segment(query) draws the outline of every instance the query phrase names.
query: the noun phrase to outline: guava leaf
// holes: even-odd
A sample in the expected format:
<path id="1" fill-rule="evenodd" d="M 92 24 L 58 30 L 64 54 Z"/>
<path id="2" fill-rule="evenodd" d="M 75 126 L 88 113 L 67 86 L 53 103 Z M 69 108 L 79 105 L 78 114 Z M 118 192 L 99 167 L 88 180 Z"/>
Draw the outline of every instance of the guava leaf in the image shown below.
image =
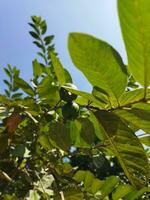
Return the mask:
<path id="1" fill-rule="evenodd" d="M 148 0 L 118 0 L 118 6 L 120 22 L 122 31 L 127 53 L 128 59 L 128 63 L 129 71 L 131 72 L 137 82 L 138 81 L 145 88 L 145 92 L 146 92 L 146 88 L 150 85 L 150 58 L 149 54 L 150 50 L 150 25 L 149 27 L 150 21 L 150 1 Z"/>
<path id="2" fill-rule="evenodd" d="M 145 152 L 140 142 L 131 129 L 116 116 L 114 114 L 102 111 L 97 111 L 95 114 L 100 124 L 103 129 L 103 133 L 109 142 L 110 144 L 110 148 L 118 159 L 123 170 L 130 182 L 134 187 L 141 188 L 146 184 L 147 179 L 149 175 L 149 167 L 147 157 Z"/>
<path id="3" fill-rule="evenodd" d="M 127 84 L 127 81 L 126 68 L 124 65 L 120 56 L 114 48 L 105 42 L 94 37 L 86 34 L 80 33 L 70 33 L 69 38 L 69 44 L 68 44 L 70 55 L 72 59 L 73 62 L 78 69 L 83 72 L 83 73 L 91 84 L 100 88 L 107 92 L 109 95 L 113 104 L 117 104 L 116 100 L 124 91 Z"/>

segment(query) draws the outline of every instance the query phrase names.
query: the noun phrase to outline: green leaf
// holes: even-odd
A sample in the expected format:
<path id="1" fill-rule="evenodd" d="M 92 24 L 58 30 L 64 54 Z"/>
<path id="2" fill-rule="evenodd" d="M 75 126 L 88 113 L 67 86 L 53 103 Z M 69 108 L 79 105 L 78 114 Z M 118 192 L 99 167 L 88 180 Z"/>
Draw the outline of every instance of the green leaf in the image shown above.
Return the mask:
<path id="1" fill-rule="evenodd" d="M 49 45 L 52 41 L 54 39 L 54 35 L 49 35 L 51 36 L 46 36 L 44 39 L 45 45 Z"/>
<path id="2" fill-rule="evenodd" d="M 42 146 L 44 149 L 48 150 L 52 149 L 52 145 L 51 144 L 48 136 L 43 134 L 44 135 L 40 135 L 38 139 L 38 141 Z"/>
<path id="3" fill-rule="evenodd" d="M 44 52 L 46 51 L 44 46 L 39 43 L 38 41 L 36 41 L 32 42 Z"/>
<path id="4" fill-rule="evenodd" d="M 42 35 L 46 33 L 47 29 L 47 25 L 45 20 L 43 20 L 40 25 L 40 26 L 42 30 Z"/>
<path id="5" fill-rule="evenodd" d="M 130 192 L 129 194 L 125 196 L 124 200 L 136 200 L 140 198 L 138 197 L 141 197 L 145 192 L 150 193 L 150 188 L 146 187 L 143 187 L 143 188 L 137 191 Z"/>
<path id="6" fill-rule="evenodd" d="M 39 25 L 40 24 L 42 19 L 41 18 L 40 16 L 31 16 L 32 21 L 37 25 Z"/>
<path id="7" fill-rule="evenodd" d="M 120 21 L 121 27 L 126 48 L 127 52 L 129 69 L 136 81 L 138 81 L 145 88 L 145 92 L 146 92 L 146 88 L 150 85 L 150 58 L 149 54 L 150 44 L 150 26 L 149 28 L 150 20 L 150 1 L 148 0 L 133 0 L 135 1 L 127 0 L 118 0 L 118 6 Z"/>
<path id="8" fill-rule="evenodd" d="M 3 81 L 7 86 L 9 89 L 10 91 L 12 88 L 12 87 L 11 83 L 6 80 L 3 80 Z"/>
<path id="9" fill-rule="evenodd" d="M 80 170 L 78 171 L 77 171 L 73 178 L 79 183 L 83 182 L 84 184 L 84 190 L 94 194 L 101 188 L 104 183 L 104 181 L 102 181 L 97 178 L 95 178 L 95 177 L 90 171 L 86 171 Z"/>
<path id="10" fill-rule="evenodd" d="M 17 99 L 21 98 L 23 94 L 21 93 L 16 93 L 12 95 L 11 98 L 13 99 Z"/>
<path id="11" fill-rule="evenodd" d="M 45 192 L 42 190 L 45 190 L 50 187 L 51 187 L 52 184 L 54 180 L 54 177 L 50 174 L 51 175 L 46 174 L 36 183 L 38 187 L 38 191 L 40 188 L 40 191 Z"/>
<path id="12" fill-rule="evenodd" d="M 35 39 L 39 39 L 39 35 L 36 33 L 32 31 L 29 32 L 31 36 Z"/>
<path id="13" fill-rule="evenodd" d="M 146 181 L 149 175 L 149 167 L 147 157 L 143 148 L 137 137 L 135 135 L 131 129 L 116 116 L 114 114 L 100 111 L 97 111 L 95 114 L 103 130 L 103 133 L 109 142 L 110 143 L 110 147 L 109 147 L 117 158 L 121 165 L 124 172 L 128 179 L 134 187 L 140 188 L 146 185 Z"/>
<path id="14" fill-rule="evenodd" d="M 29 198 L 28 196 L 27 200 L 40 200 L 40 196 L 37 192 L 36 190 L 30 190 L 29 193 Z"/>
<path id="15" fill-rule="evenodd" d="M 21 144 L 19 145 L 18 145 L 15 147 L 16 148 L 12 150 L 12 155 L 16 157 L 23 157 L 25 153 L 26 149 L 25 145 Z"/>
<path id="16" fill-rule="evenodd" d="M 101 188 L 101 191 L 103 199 L 107 196 L 113 191 L 115 187 L 119 182 L 119 178 L 116 176 L 111 176 L 107 178 Z"/>
<path id="17" fill-rule="evenodd" d="M 48 103 L 51 106 L 55 106 L 59 100 L 59 94 L 58 90 L 59 91 L 57 86 L 53 84 L 51 77 L 47 76 L 43 78 L 43 79 L 37 87 L 37 92 L 39 95 L 41 101 L 44 102 Z"/>
<path id="18" fill-rule="evenodd" d="M 113 112 L 115 113 L 115 114 L 127 122 L 132 124 L 139 129 L 141 129 L 146 132 L 149 133 L 150 129 L 150 121 L 149 123 L 150 115 L 150 105 L 145 103 L 141 103 L 137 104 L 133 107 L 125 110 L 119 109 Z"/>
<path id="19" fill-rule="evenodd" d="M 104 133 L 104 131 L 101 125 L 100 125 L 98 120 L 95 115 L 91 112 L 90 111 L 90 115 L 88 119 L 92 122 L 95 129 L 95 134 L 97 137 L 97 139 L 98 137 L 100 141 L 105 141 L 107 139 Z"/>
<path id="20" fill-rule="evenodd" d="M 93 181 L 95 177 L 94 176 L 90 171 L 86 171 L 85 175 L 84 186 L 84 187 L 87 192 L 89 189 L 92 189 L 90 188 Z"/>
<path id="21" fill-rule="evenodd" d="M 142 143 L 147 146 L 150 147 L 150 136 L 145 136 L 140 138 L 141 143 Z"/>
<path id="22" fill-rule="evenodd" d="M 41 76 L 42 72 L 42 67 L 40 63 L 35 59 L 32 63 L 33 67 L 33 73 L 35 77 L 37 76 Z"/>
<path id="23" fill-rule="evenodd" d="M 69 37 L 69 51 L 73 62 L 79 70 L 81 70 L 88 80 L 93 86 L 96 86 L 102 89 L 108 93 L 114 104 L 117 104 L 116 100 L 124 91 L 127 84 L 127 80 L 126 69 L 119 54 L 118 54 L 114 48 L 105 42 L 98 39 L 89 35 L 80 33 L 71 33 Z"/>
<path id="24" fill-rule="evenodd" d="M 92 92 L 93 96 L 98 100 L 101 102 L 102 101 L 110 105 L 108 106 L 111 107 L 111 103 L 109 99 L 109 95 L 103 90 L 100 88 L 96 86 L 94 86 Z"/>
<path id="25" fill-rule="evenodd" d="M 62 200 L 64 198 L 66 200 L 84 200 L 84 196 L 80 189 L 76 188 L 69 186 L 71 187 L 69 187 L 63 191 L 63 198 L 59 196 L 59 199 L 57 196 L 56 200 Z"/>
<path id="26" fill-rule="evenodd" d="M 92 181 L 91 191 L 94 195 L 97 191 L 98 193 L 98 190 L 100 190 L 104 183 L 105 182 L 98 179 L 99 178 L 94 178 L 93 183 Z"/>
<path id="27" fill-rule="evenodd" d="M 82 170 L 78 170 L 73 177 L 73 179 L 79 183 L 83 181 L 84 181 L 85 177 L 86 171 Z"/>
<path id="28" fill-rule="evenodd" d="M 92 146 L 96 140 L 95 131 L 95 129 L 92 122 L 87 118 L 80 118 L 82 119 L 78 119 L 78 121 L 81 125 L 80 133 L 79 134 L 79 138 L 78 138 L 80 141 L 80 147 L 92 147 Z"/>
<path id="29" fill-rule="evenodd" d="M 68 70 L 64 68 L 65 76 L 66 83 L 73 83 L 72 78 Z"/>
<path id="30" fill-rule="evenodd" d="M 143 88 L 139 88 L 141 89 L 137 89 L 132 91 L 125 92 L 120 96 L 119 101 L 120 106 L 124 106 L 129 105 L 135 102 L 135 103 L 143 99 L 144 94 L 144 90 Z"/>
<path id="31" fill-rule="evenodd" d="M 34 24 L 32 23 L 27 23 L 37 32 L 35 33 L 40 34 L 38 27 Z"/>
<path id="32" fill-rule="evenodd" d="M 4 71 L 9 78 L 12 78 L 12 74 L 11 73 L 7 68 L 3 68 Z"/>
<path id="33" fill-rule="evenodd" d="M 72 143 L 71 144 L 70 129 L 70 124 L 68 123 L 65 124 L 61 122 L 53 122 L 55 123 L 51 123 L 49 129 L 49 137 L 50 141 L 53 146 L 61 149 L 65 151 L 69 151 L 69 149 Z"/>
<path id="34" fill-rule="evenodd" d="M 18 200 L 18 198 L 16 196 L 7 194 L 4 194 L 3 197 L 4 200 Z"/>
<path id="35" fill-rule="evenodd" d="M 15 81 L 14 79 L 16 85 L 20 88 L 26 93 L 32 96 L 34 96 L 34 92 L 31 86 L 25 81 L 21 78 L 17 77 L 15 77 Z"/>
<path id="36" fill-rule="evenodd" d="M 51 52 L 50 55 L 51 59 L 54 69 L 56 76 L 60 84 L 60 85 L 64 85 L 66 82 L 65 76 L 65 72 L 63 67 L 59 60 L 55 54 Z"/>
<path id="37" fill-rule="evenodd" d="M 96 120 L 95 116 L 90 115 L 90 117 L 86 118 L 79 118 L 79 119 L 72 122 L 70 122 L 70 131 L 72 143 L 77 147 L 84 148 L 91 148 L 95 143 L 97 139 L 97 137 L 100 138 L 104 137 L 103 136 L 99 127 L 97 119 Z"/>
<path id="38" fill-rule="evenodd" d="M 8 99 L 7 98 L 5 95 L 1 95 L 0 93 L 0 103 L 5 104 L 10 104 L 12 102 Z"/>
<path id="39" fill-rule="evenodd" d="M 125 196 L 132 191 L 136 190 L 130 185 L 126 184 L 122 184 L 120 185 L 119 185 L 113 193 L 112 195 L 113 199 L 113 200 L 117 200 L 121 199 Z"/>

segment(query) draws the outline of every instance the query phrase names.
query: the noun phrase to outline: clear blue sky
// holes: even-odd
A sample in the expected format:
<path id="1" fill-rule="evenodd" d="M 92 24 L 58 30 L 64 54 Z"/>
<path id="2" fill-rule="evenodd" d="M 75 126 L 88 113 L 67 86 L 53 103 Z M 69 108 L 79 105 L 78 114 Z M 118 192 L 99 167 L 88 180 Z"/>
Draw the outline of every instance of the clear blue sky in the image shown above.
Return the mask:
<path id="1" fill-rule="evenodd" d="M 126 62 L 126 56 L 123 43 L 118 20 L 117 11 L 116 0 L 0 0 L 0 84 L 1 86 L 0 91 L 2 91 L 3 86 L 2 81 L 3 75 L 2 68 L 8 64 L 16 65 L 21 70 L 21 74 L 24 79 L 29 80 L 32 75 L 32 61 L 36 56 L 36 52 L 37 48 L 32 44 L 32 40 L 28 33 L 30 29 L 27 23 L 29 22 L 31 15 L 41 15 L 47 21 L 48 27 L 48 34 L 55 34 L 55 41 L 56 49 L 63 64 L 71 73 L 73 77 L 75 84 L 82 90 L 90 91 L 90 86 L 87 81 L 83 76 L 73 65 L 69 56 L 67 48 L 67 39 L 69 32 L 85 32 L 91 34 L 108 42 L 119 51 L 125 62 Z"/>

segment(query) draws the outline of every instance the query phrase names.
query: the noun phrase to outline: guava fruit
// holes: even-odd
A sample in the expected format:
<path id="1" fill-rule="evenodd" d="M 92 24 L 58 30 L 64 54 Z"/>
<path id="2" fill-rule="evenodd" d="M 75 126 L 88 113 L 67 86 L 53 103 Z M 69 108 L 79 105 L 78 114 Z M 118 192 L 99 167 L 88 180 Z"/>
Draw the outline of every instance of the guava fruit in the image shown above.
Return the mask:
<path id="1" fill-rule="evenodd" d="M 61 87 L 59 91 L 60 97 L 61 99 L 67 102 L 71 102 L 75 100 L 77 97 L 77 95 L 70 92 L 66 89 L 63 87 Z M 70 83 L 66 83 L 64 86 L 74 89 L 78 90 L 77 89 L 77 88 L 74 84 Z"/>
<path id="2" fill-rule="evenodd" d="M 65 119 L 69 120 L 76 119 L 78 117 L 79 113 L 79 105 L 77 103 L 73 102 L 69 102 L 65 104 L 62 108 L 62 114 Z"/>

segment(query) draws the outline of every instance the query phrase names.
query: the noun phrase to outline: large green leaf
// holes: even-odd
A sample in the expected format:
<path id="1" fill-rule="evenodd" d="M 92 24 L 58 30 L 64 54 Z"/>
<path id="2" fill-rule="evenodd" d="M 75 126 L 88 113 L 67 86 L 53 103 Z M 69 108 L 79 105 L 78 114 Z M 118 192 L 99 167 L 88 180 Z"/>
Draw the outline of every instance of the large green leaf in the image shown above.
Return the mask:
<path id="1" fill-rule="evenodd" d="M 126 69 L 119 54 L 118 54 L 114 48 L 105 42 L 98 39 L 89 35 L 80 33 L 71 33 L 69 37 L 69 51 L 73 62 L 79 70 L 81 70 L 88 80 L 93 86 L 97 86 L 107 92 L 112 99 L 112 101 L 115 101 L 124 91 L 126 86 L 127 80 Z"/>
<path id="2" fill-rule="evenodd" d="M 149 169 L 148 162 L 145 152 L 141 144 L 138 139 L 130 129 L 116 116 L 114 114 L 100 111 L 99 111 L 95 113 L 95 114 L 99 121 L 103 129 L 103 133 L 109 142 L 110 144 L 110 148 L 118 159 L 125 173 L 132 185 L 139 188 L 143 187 L 146 183 L 147 178 L 149 173 Z"/>
<path id="3" fill-rule="evenodd" d="M 140 104 L 137 104 L 131 108 L 125 109 L 119 109 L 114 111 L 115 114 L 121 118 L 129 123 L 133 124 L 133 125 L 139 129 L 141 129 L 146 132 L 149 133 L 150 133 L 150 104 L 142 103 L 138 103 Z"/>
<path id="4" fill-rule="evenodd" d="M 129 69 L 136 81 L 138 81 L 141 85 L 145 87 L 145 91 L 146 93 L 146 89 L 150 84 L 150 55 L 149 57 L 150 51 L 150 25 L 149 27 L 150 21 L 150 1 L 148 0 L 118 0 L 118 7 L 121 26 L 127 52 Z"/>

